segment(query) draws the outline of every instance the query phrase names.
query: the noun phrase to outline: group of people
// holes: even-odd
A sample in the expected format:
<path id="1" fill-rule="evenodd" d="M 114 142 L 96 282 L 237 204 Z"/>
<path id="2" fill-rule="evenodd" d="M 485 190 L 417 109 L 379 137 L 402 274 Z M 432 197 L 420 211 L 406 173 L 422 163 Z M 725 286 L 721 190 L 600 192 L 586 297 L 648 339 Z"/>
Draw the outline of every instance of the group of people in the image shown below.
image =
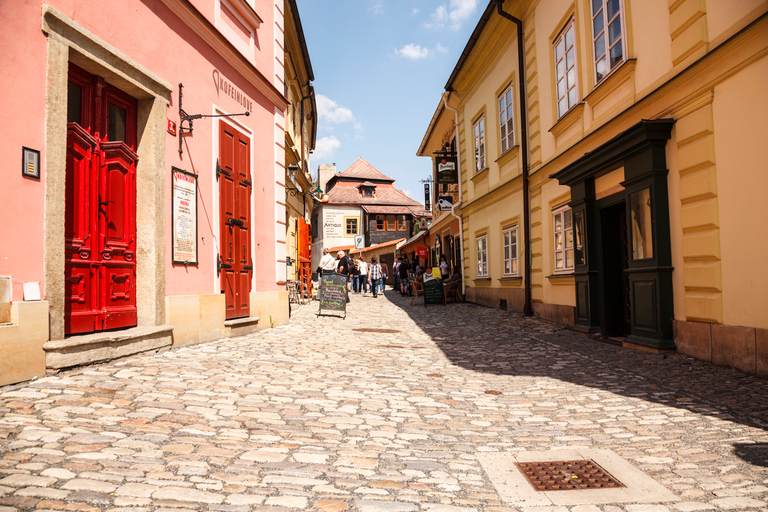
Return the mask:
<path id="1" fill-rule="evenodd" d="M 325 247 L 318 271 L 325 274 L 337 273 L 348 277 L 348 291 L 367 295 L 369 288 L 374 298 L 378 297 L 378 292 L 384 293 L 386 280 L 389 273 L 388 265 L 384 262 L 379 263 L 376 257 L 370 258 L 370 263 L 360 256 L 346 255 L 344 251 L 337 251 L 338 258 L 334 258 L 329 249 Z M 422 271 L 417 261 L 411 263 L 407 256 L 400 256 L 393 265 L 394 290 L 399 290 L 402 296 L 412 294 L 409 275 L 412 273 L 421 279 Z M 443 282 L 446 287 L 462 279 L 458 267 L 454 268 L 453 274 L 449 276 L 450 268 L 445 256 L 441 255 L 439 265 Z"/>
<path id="2" fill-rule="evenodd" d="M 373 297 L 377 298 L 379 291 L 384 292 L 384 285 L 388 272 L 388 267 L 385 262 L 379 263 L 376 257 L 370 258 L 370 263 L 360 256 L 346 255 L 344 251 L 338 251 L 336 259 L 331 255 L 329 248 L 324 248 L 319 270 L 323 273 L 337 273 L 348 277 L 348 290 L 358 294 L 362 291 L 364 296 L 368 293 L 369 285 Z"/>

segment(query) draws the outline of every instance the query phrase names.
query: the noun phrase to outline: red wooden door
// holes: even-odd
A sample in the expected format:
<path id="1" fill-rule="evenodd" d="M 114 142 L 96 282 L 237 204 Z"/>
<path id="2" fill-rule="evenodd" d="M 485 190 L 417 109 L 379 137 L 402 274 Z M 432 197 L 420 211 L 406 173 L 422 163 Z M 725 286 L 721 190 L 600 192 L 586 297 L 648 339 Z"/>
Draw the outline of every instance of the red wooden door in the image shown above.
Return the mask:
<path id="1" fill-rule="evenodd" d="M 106 83 L 101 79 L 71 65 L 70 70 L 70 100 L 68 104 L 67 157 L 65 231 L 65 334 L 74 334 L 133 326 L 137 324 L 136 295 L 136 188 L 135 175 L 138 158 L 135 152 L 136 101 Z"/>
<path id="2" fill-rule="evenodd" d="M 220 236 L 219 259 L 221 289 L 225 296 L 227 319 L 250 317 L 250 296 L 252 271 L 250 202 L 251 190 L 250 157 L 250 140 L 244 135 L 224 122 L 220 121 L 219 169 L 217 173 L 219 181 L 219 216 Z"/>

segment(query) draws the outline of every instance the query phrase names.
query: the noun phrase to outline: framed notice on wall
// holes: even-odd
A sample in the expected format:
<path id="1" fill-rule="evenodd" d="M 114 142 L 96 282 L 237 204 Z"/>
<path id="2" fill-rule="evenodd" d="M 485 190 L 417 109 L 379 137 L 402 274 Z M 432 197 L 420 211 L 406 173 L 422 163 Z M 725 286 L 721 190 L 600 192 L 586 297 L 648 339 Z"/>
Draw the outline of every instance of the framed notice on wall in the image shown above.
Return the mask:
<path id="1" fill-rule="evenodd" d="M 197 229 L 197 176 L 172 166 L 172 262 L 180 264 L 198 264 Z"/>

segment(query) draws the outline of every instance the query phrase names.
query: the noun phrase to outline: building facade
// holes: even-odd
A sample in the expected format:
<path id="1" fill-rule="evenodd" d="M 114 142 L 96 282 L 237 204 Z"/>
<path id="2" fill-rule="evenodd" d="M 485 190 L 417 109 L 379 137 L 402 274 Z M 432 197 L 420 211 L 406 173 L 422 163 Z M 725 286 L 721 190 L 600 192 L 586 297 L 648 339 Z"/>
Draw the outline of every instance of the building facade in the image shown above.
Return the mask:
<path id="1" fill-rule="evenodd" d="M 394 186 L 394 179 L 387 177 L 362 158 L 360 158 L 342 173 L 334 173 L 335 166 L 320 165 L 318 171 L 319 185 L 327 197 L 327 203 L 320 205 L 313 214 L 313 261 L 319 261 L 324 248 L 339 248 L 346 251 L 355 247 L 355 236 L 362 237 L 362 247 L 369 247 L 409 237 L 414 233 L 414 223 L 420 219 L 429 217 L 422 204 L 408 197 Z"/>
<path id="2" fill-rule="evenodd" d="M 313 84 L 314 76 L 297 6 L 295 0 L 285 0 L 285 44 L 284 59 L 286 95 L 289 103 L 285 118 L 285 163 L 286 245 L 286 279 L 300 281 L 307 295 L 311 294 L 312 259 L 311 214 L 317 199 L 310 190 L 312 182 L 310 174 L 310 152 L 314 150 L 317 130 L 317 108 Z"/>
<path id="3" fill-rule="evenodd" d="M 766 179 L 764 160 L 768 104 L 760 91 L 768 76 L 768 18 L 764 2 L 747 0 L 735 2 L 679 0 L 545 0 L 532 2 L 491 0 L 451 76 L 418 154 L 428 155 L 450 141 L 456 144 L 460 170 L 466 296 L 472 301 L 496 307 L 505 299 L 507 306 L 565 324 L 586 334 L 622 340 L 624 344 L 652 350 L 670 349 L 754 374 L 768 375 L 768 325 L 765 315 L 768 274 L 758 271 L 766 243 L 762 237 L 750 235 L 750 228 L 768 220 L 768 211 L 760 205 Z"/>
<path id="4" fill-rule="evenodd" d="M 5 130 L 0 146 L 7 155 L 22 154 L 23 170 L 9 164 L 2 168 L 4 220 L 0 228 L 5 324 L 0 325 L 0 385 L 43 375 L 46 368 L 61 368 L 149 350 L 195 343 L 287 321 L 288 307 L 285 286 L 285 112 L 288 105 L 283 81 L 284 3 L 243 0 L 169 0 L 73 3 L 55 0 L 50 2 L 16 1 L 1 3 L 1 18 L 15 21 L 0 34 L 4 64 L 0 69 L 0 94 L 11 99 L 1 115 Z"/>

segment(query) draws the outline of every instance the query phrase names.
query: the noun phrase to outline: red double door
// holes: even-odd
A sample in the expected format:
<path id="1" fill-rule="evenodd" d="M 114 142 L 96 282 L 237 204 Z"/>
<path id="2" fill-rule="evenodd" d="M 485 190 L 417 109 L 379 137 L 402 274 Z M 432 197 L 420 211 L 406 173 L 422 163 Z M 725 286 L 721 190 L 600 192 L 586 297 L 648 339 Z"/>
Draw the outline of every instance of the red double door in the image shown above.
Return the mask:
<path id="1" fill-rule="evenodd" d="M 217 172 L 219 187 L 219 227 L 220 237 L 218 266 L 220 274 L 221 291 L 225 294 L 226 312 L 226 319 L 242 318 L 250 316 L 250 294 L 253 270 L 251 248 L 251 191 L 252 187 L 250 167 L 250 139 L 223 121 L 219 123 L 219 162 Z"/>
<path id="2" fill-rule="evenodd" d="M 138 160 L 136 153 L 136 100 L 76 66 L 70 64 L 68 104 L 65 225 L 65 333 L 74 334 L 134 326 L 137 322 L 136 295 L 136 167 Z"/>

